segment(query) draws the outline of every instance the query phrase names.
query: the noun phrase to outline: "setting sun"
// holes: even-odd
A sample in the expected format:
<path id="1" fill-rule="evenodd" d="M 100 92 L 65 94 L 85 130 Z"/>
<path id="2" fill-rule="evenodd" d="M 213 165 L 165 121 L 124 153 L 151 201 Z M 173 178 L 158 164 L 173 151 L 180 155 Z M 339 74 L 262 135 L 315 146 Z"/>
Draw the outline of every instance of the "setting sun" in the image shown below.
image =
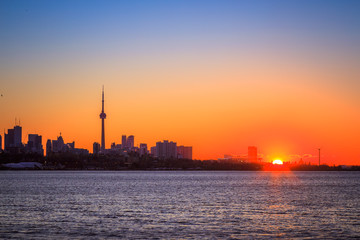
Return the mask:
<path id="1" fill-rule="evenodd" d="M 281 165 L 283 164 L 283 161 L 278 159 L 275 160 L 271 163 L 273 164 L 276 165 L 274 164 Z"/>

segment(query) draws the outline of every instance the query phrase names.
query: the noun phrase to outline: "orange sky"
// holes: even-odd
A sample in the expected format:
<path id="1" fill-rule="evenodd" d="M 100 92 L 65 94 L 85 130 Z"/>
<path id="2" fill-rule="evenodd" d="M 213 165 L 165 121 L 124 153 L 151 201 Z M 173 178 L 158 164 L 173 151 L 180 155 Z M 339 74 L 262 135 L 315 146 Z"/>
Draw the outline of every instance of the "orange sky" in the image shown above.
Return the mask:
<path id="1" fill-rule="evenodd" d="M 296 66 L 286 66 L 287 71 L 281 71 L 282 63 L 272 63 L 258 67 L 250 65 L 241 70 L 241 65 L 209 67 L 204 66 L 194 69 L 190 66 L 167 68 L 161 71 L 161 66 L 141 67 L 127 72 L 105 71 L 101 73 L 93 70 L 91 75 L 84 69 L 70 71 L 65 73 L 36 72 L 32 78 L 21 73 L 12 73 L 13 82 L 9 83 L 1 101 L 2 118 L 0 124 L 4 128 L 12 128 L 15 116 L 21 119 L 24 135 L 30 133 L 39 133 L 46 139 L 55 139 L 61 131 L 66 142 L 75 140 L 76 146 L 91 149 L 94 141 L 100 142 L 101 82 L 105 84 L 106 137 L 107 148 L 113 142 L 121 143 L 121 134 L 134 135 L 136 144 L 144 142 L 151 146 L 157 141 L 165 139 L 173 140 L 182 145 L 191 145 L 194 149 L 194 159 L 212 159 L 221 157 L 225 154 L 243 154 L 247 152 L 247 146 L 256 145 L 261 153 L 269 157 L 269 161 L 277 156 L 287 160 L 289 155 L 317 154 L 317 147 L 323 148 L 323 161 L 330 164 L 338 163 L 357 164 L 359 160 L 358 137 L 360 133 L 359 121 L 360 117 L 359 108 L 352 96 L 341 94 L 335 86 L 324 86 L 311 79 L 321 77 L 322 72 L 295 72 Z M 57 84 L 38 81 L 39 78 L 45 79 L 58 78 Z M 29 81 L 20 87 L 15 82 L 26 77 Z M 99 82 L 99 77 L 107 80 Z"/>
<path id="2" fill-rule="evenodd" d="M 188 23 L 179 15 L 180 21 L 172 21 L 179 26 L 174 31 L 172 25 L 146 25 L 148 20 L 139 21 L 147 26 L 146 30 L 133 33 L 139 26 L 135 25 L 122 36 L 122 31 L 109 28 L 85 29 L 70 21 L 69 25 L 60 26 L 60 32 L 74 24 L 74 29 L 65 36 L 47 35 L 40 27 L 27 36 L 20 27 L 10 29 L 21 37 L 13 41 L 8 37 L 5 47 L 0 48 L 4 55 L 0 59 L 0 92 L 4 95 L 0 99 L 0 127 L 4 129 L 13 128 L 15 117 L 20 118 L 23 129 L 23 142 L 27 141 L 27 133 L 42 134 L 44 146 L 47 139 L 55 139 L 61 132 L 65 142 L 75 141 L 75 146 L 92 150 L 93 141 L 100 142 L 101 130 L 101 86 L 105 84 L 106 148 L 113 142 L 121 143 L 121 134 L 135 135 L 135 145 L 145 142 L 150 148 L 158 141 L 166 139 L 175 141 L 180 145 L 193 145 L 193 157 L 197 159 L 216 159 L 226 154 L 238 155 L 247 153 L 247 146 L 256 146 L 267 162 L 279 157 L 286 161 L 298 161 L 301 156 L 304 161 L 317 162 L 317 148 L 322 147 L 322 162 L 329 164 L 360 164 L 360 106 L 359 88 L 360 66 L 359 48 L 352 44 L 358 38 L 345 33 L 325 32 L 323 25 L 308 31 L 306 26 L 285 29 L 276 27 L 279 23 L 269 26 L 239 26 L 235 19 L 222 18 L 224 25 L 217 26 L 213 21 L 214 29 L 200 30 Z M 209 16 L 204 25 L 214 20 L 213 15 Z M 50 20 L 50 28 L 56 21 L 47 16 Z M 190 16 L 200 21 L 195 14 Z"/>

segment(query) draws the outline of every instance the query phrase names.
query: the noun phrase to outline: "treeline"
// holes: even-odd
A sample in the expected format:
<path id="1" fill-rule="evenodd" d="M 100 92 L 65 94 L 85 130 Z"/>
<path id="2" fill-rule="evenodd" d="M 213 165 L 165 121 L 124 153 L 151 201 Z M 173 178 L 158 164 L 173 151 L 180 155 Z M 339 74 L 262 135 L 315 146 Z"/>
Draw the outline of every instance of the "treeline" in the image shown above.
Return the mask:
<path id="1" fill-rule="evenodd" d="M 38 162 L 42 164 L 45 164 L 46 158 L 42 155 L 35 153 L 22 153 L 24 152 L 13 154 L 15 153 L 12 153 L 0 152 L 0 164 L 12 163 L 27 162 Z"/>
<path id="2" fill-rule="evenodd" d="M 0 164 L 8 163 L 31 162 L 38 162 L 42 164 L 44 169 L 51 170 L 261 170 L 262 166 L 258 164 L 221 162 L 214 160 L 203 161 L 199 160 L 183 159 L 171 158 L 173 159 L 158 159 L 148 155 L 139 156 L 137 152 L 131 152 L 126 155 L 117 154 L 109 154 L 105 155 L 101 154 L 97 155 L 90 154 L 86 155 L 80 155 L 67 152 L 68 153 L 53 153 L 46 157 L 34 154 L 18 154 L 0 153 Z"/>
<path id="3" fill-rule="evenodd" d="M 232 163 L 221 163 L 217 161 L 206 161 L 186 159 L 179 159 L 175 158 L 167 159 L 158 159 L 148 155 L 139 156 L 136 152 L 132 152 L 127 155 L 93 155 L 91 154 L 86 156 L 65 154 L 58 155 L 54 154 L 46 158 L 48 168 L 61 169 L 84 170 L 261 170 L 261 165 L 257 164 L 250 164 L 242 163 L 244 164 Z"/>
<path id="4" fill-rule="evenodd" d="M 234 162 L 211 160 L 201 160 L 179 159 L 175 158 L 171 159 L 158 159 L 148 155 L 139 156 L 139 154 L 135 152 L 131 152 L 124 155 L 119 154 L 97 155 L 90 154 L 86 155 L 81 155 L 70 153 L 54 153 L 45 157 L 41 155 L 28 153 L 14 154 L 1 152 L 0 155 L 0 165 L 8 163 L 31 162 L 38 162 L 43 165 L 43 169 L 50 170 L 238 170 L 259 171 L 264 170 L 264 165 L 255 163 Z M 298 171 L 342 171 L 346 170 L 353 171 L 360 171 L 360 166 L 353 166 L 345 168 L 338 166 L 331 166 L 323 165 L 319 166 L 315 165 L 292 165 L 289 170 Z"/>

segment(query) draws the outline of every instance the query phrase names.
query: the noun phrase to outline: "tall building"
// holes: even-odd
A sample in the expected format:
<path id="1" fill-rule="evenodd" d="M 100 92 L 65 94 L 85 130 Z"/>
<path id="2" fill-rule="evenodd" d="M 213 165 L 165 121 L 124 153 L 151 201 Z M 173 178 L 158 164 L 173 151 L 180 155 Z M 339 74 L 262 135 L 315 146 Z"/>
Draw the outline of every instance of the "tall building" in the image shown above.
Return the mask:
<path id="1" fill-rule="evenodd" d="M 153 157 L 157 157 L 156 152 L 156 146 L 154 146 L 150 148 L 150 153 Z"/>
<path id="2" fill-rule="evenodd" d="M 9 151 L 11 147 L 12 148 L 15 147 L 14 140 L 14 129 L 8 129 L 8 133 L 6 134 L 5 132 L 4 137 L 4 149 L 5 151 Z"/>
<path id="3" fill-rule="evenodd" d="M 253 146 L 249 146 L 248 149 L 248 161 L 251 162 L 257 162 L 258 158 L 257 160 L 257 147 Z"/>
<path id="4" fill-rule="evenodd" d="M 127 138 L 126 142 L 127 146 L 127 148 L 130 150 L 134 148 L 134 136 L 132 135 L 131 135 Z"/>
<path id="5" fill-rule="evenodd" d="M 156 145 L 156 152 L 155 156 L 162 159 L 176 158 L 177 156 L 177 143 L 175 142 L 170 142 L 167 140 L 162 141 L 164 142 L 157 142 Z"/>
<path id="6" fill-rule="evenodd" d="M 192 147 L 190 146 L 178 146 L 177 148 L 177 152 L 178 158 L 192 159 Z"/>
<path id="7" fill-rule="evenodd" d="M 14 141 L 15 147 L 21 147 L 22 145 L 22 127 L 20 126 L 15 126 L 14 129 Z"/>
<path id="8" fill-rule="evenodd" d="M 46 145 L 46 155 L 49 156 L 49 155 L 52 151 L 52 144 L 50 139 L 48 139 Z"/>
<path id="9" fill-rule="evenodd" d="M 140 143 L 140 145 L 139 152 L 140 156 L 144 155 L 148 153 L 147 146 L 148 145 L 144 143 Z"/>
<path id="10" fill-rule="evenodd" d="M 22 127 L 17 125 L 12 129 L 8 129 L 8 133 L 6 134 L 5 132 L 5 139 L 4 150 L 6 151 L 10 151 L 11 149 L 15 150 L 16 147 L 17 149 L 16 151 L 23 147 L 21 140 L 22 138 Z"/>
<path id="11" fill-rule="evenodd" d="M 122 143 L 122 148 L 125 149 L 127 145 L 127 140 L 126 135 L 122 135 L 122 141 L 121 145 Z"/>
<path id="12" fill-rule="evenodd" d="M 55 153 L 59 152 L 63 152 L 65 147 L 65 144 L 63 139 L 61 135 L 61 132 L 60 135 L 57 139 L 58 140 L 52 140 L 52 146 L 51 148 L 52 152 L 56 152 Z"/>
<path id="13" fill-rule="evenodd" d="M 2 150 L 2 136 L 0 134 L 0 150 Z"/>
<path id="14" fill-rule="evenodd" d="M 44 153 L 42 142 L 42 136 L 41 136 L 37 134 L 29 134 L 28 137 L 28 142 L 26 146 L 27 151 L 33 153 L 37 153 L 41 155 L 45 154 Z"/>
<path id="15" fill-rule="evenodd" d="M 101 142 L 101 151 L 104 152 L 105 150 L 105 127 L 104 120 L 106 119 L 106 115 L 104 111 L 104 88 L 103 86 L 102 93 L 102 111 L 100 115 L 100 119 L 102 120 L 102 125 Z"/>
<path id="16" fill-rule="evenodd" d="M 95 155 L 99 153 L 101 148 L 100 149 L 100 144 L 98 142 L 94 142 L 93 145 L 93 154 Z"/>

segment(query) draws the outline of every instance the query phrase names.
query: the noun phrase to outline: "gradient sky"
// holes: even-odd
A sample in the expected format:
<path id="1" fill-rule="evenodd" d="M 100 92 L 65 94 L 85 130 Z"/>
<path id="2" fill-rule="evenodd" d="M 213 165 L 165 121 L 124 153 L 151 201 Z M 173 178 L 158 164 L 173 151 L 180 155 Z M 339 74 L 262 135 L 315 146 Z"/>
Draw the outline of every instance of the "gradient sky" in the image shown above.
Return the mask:
<path id="1" fill-rule="evenodd" d="M 43 145 L 47 139 L 55 139 L 61 131 L 66 143 L 75 140 L 75 146 L 91 149 L 94 141 L 100 142 L 101 130 L 101 86 L 105 84 L 106 144 L 108 148 L 112 142 L 121 143 L 121 134 L 135 135 L 135 144 L 148 143 L 149 148 L 162 139 L 174 140 L 180 145 L 192 145 L 195 159 L 215 159 L 225 154 L 246 155 L 248 145 L 255 145 L 267 161 L 276 158 L 295 160 L 302 156 L 305 161 L 317 162 L 317 148 L 322 147 L 322 161 L 329 164 L 360 164 L 360 1 L 191 1 L 9 1 L 1 0 L 0 5 L 0 94 L 0 129 L 13 128 L 15 117 L 20 118 L 25 142 L 29 133 L 37 133 L 43 135 Z"/>

